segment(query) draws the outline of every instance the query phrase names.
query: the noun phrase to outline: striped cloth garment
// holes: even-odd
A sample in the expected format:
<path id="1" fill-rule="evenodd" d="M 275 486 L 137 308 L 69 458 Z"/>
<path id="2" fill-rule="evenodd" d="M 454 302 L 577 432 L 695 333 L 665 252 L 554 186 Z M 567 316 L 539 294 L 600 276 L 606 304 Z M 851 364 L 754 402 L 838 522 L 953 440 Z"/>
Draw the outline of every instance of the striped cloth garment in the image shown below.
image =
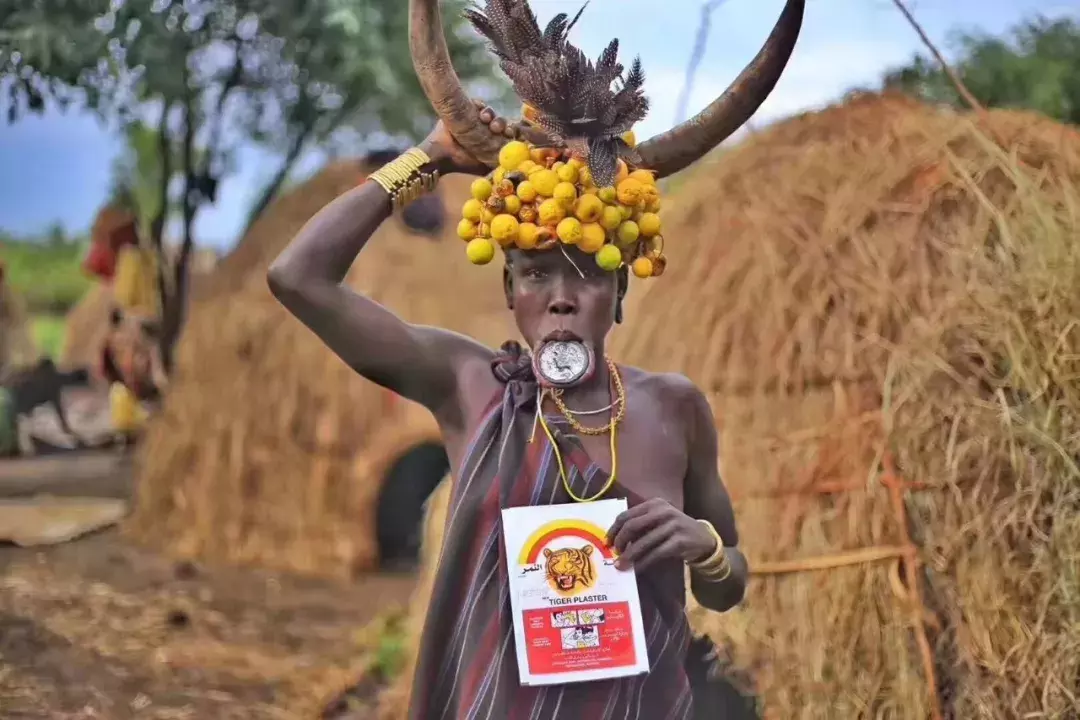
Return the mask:
<path id="1" fill-rule="evenodd" d="M 660 563 L 637 576 L 651 672 L 634 677 L 542 687 L 520 686 L 516 661 L 500 510 L 509 507 L 573 502 L 564 490 L 552 448 L 543 432 L 531 442 L 537 387 L 530 358 L 517 343 L 506 343 L 492 364 L 493 373 L 504 385 L 503 393 L 495 397 L 466 450 L 453 490 L 438 570 L 424 627 L 410 705 L 410 720 L 579 720 L 586 717 L 607 720 L 681 720 L 693 717 L 693 697 L 686 666 L 691 637 L 685 611 L 685 587 L 682 563 Z M 603 486 L 609 475 L 589 459 L 563 418 L 553 417 L 548 420 L 567 466 L 569 484 L 578 496 L 588 496 Z M 605 497 L 624 497 L 631 507 L 644 500 L 616 484 Z"/>

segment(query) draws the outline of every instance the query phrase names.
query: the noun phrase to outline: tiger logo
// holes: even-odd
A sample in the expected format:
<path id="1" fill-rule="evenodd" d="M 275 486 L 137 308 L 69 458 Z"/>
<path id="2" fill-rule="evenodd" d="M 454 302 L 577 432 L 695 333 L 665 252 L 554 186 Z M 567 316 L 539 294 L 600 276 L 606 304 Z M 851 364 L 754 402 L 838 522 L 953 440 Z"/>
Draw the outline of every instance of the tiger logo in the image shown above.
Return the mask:
<path id="1" fill-rule="evenodd" d="M 546 574 L 549 582 L 553 588 L 562 593 L 573 593 L 579 585 L 586 590 L 592 587 L 595 582 L 595 570 L 592 557 L 593 549 L 592 545 L 585 545 L 579 548 L 563 548 L 555 551 L 545 548 L 543 552 L 546 562 Z"/>

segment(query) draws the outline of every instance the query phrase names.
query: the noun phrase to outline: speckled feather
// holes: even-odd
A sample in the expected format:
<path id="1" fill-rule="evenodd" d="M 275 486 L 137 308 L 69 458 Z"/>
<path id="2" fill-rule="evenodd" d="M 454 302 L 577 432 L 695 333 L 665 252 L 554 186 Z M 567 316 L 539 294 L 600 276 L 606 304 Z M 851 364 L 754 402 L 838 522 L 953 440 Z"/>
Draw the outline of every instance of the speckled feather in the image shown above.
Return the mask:
<path id="1" fill-rule="evenodd" d="M 488 41 L 520 98 L 537 110 L 536 124 L 551 136 L 553 142 L 567 145 L 575 151 L 583 151 L 595 181 L 602 186 L 613 183 L 618 158 L 635 163 L 641 159 L 620 137 L 647 114 L 649 104 L 643 93 L 644 78 L 640 58 L 636 58 L 624 78 L 624 68 L 618 61 L 619 40 L 612 40 L 594 63 L 568 40 L 568 34 L 580 18 L 588 2 L 571 18 L 565 13 L 556 14 L 542 32 L 527 0 L 486 0 L 482 10 L 477 2 L 464 15 Z"/>

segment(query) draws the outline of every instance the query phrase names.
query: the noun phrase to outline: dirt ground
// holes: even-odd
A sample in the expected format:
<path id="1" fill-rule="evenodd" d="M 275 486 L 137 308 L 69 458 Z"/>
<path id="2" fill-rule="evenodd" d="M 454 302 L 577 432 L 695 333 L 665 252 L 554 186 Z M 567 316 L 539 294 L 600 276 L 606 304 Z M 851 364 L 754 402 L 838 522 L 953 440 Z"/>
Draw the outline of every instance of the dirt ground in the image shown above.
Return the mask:
<path id="1" fill-rule="evenodd" d="M 379 655 L 384 620 L 401 612 L 413 586 L 412 576 L 370 576 L 346 585 L 237 568 L 205 568 L 166 559 L 131 545 L 114 528 L 64 544 L 40 548 L 0 547 L 0 716 L 3 720 L 116 718 L 212 720 L 318 718 L 329 699 L 363 679 L 367 697 L 377 692 L 369 672 Z M 100 488 L 102 495 L 115 495 L 114 483 Z M 360 720 L 365 714 L 361 709 L 348 717 Z M 25 495 L 25 482 L 15 494 Z"/>

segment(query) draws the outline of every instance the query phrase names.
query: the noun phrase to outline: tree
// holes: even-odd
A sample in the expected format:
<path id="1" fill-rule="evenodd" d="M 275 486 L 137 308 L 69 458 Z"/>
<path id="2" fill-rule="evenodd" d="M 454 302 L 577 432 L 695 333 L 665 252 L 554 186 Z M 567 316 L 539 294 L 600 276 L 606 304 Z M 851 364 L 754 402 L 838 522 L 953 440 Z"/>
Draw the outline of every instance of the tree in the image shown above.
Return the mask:
<path id="1" fill-rule="evenodd" d="M 107 5 L 99 0 L 0 0 L 0 87 L 7 88 L 8 118 L 15 121 L 23 112 L 40 112 L 49 100 L 63 107 L 76 103 L 110 121 L 120 121 L 130 142 L 138 142 L 132 169 L 141 173 L 138 207 L 154 209 L 144 223 L 145 241 L 157 253 L 162 313 L 161 353 L 170 369 L 173 349 L 183 324 L 196 217 L 202 208 L 215 202 L 220 181 L 229 171 L 239 147 L 253 138 L 282 152 L 282 168 L 266 189 L 265 206 L 307 144 L 323 140 L 345 123 L 404 132 L 426 108 L 408 56 L 406 3 L 375 0 L 115 0 Z M 456 65 L 466 79 L 489 73 L 494 66 L 481 52 L 479 39 L 460 35 L 461 15 L 451 6 L 445 13 Z M 181 247 L 174 257 L 164 252 L 165 221 L 175 215 L 181 224 Z M 156 159 L 148 162 L 146 142 L 156 145 Z M 150 200 L 145 183 L 147 176 L 157 181 Z"/>
<path id="2" fill-rule="evenodd" d="M 337 131 L 348 128 L 366 137 L 376 132 L 416 140 L 429 130 L 436 119 L 416 77 L 408 47 L 408 2 L 370 4 L 334 1 L 328 13 L 315 13 L 290 31 L 296 65 L 307 71 L 299 77 L 285 77 L 269 84 L 276 92 L 269 98 L 276 106 L 270 115 L 258 104 L 249 105 L 248 134 L 281 155 L 282 161 L 257 198 L 249 214 L 246 231 L 281 188 L 294 164 L 309 147 L 325 145 Z M 472 33 L 462 33 L 464 0 L 449 0 L 442 3 L 442 12 L 447 21 L 447 40 L 456 71 L 463 81 L 492 80 L 493 64 L 487 51 Z M 510 89 L 508 83 L 491 82 L 489 99 L 506 101 Z M 327 43 L 328 26 L 339 41 Z M 303 93 L 302 85 L 316 90 Z M 271 72 L 281 73 L 280 68 L 270 68 Z"/>
<path id="3" fill-rule="evenodd" d="M 982 34 L 959 33 L 954 40 L 958 57 L 955 68 L 967 89 L 986 107 L 1031 109 L 1067 123 L 1080 123 L 1080 25 L 1071 19 L 1051 20 L 1040 16 L 1014 26 L 1004 39 Z M 883 87 L 898 89 L 930 102 L 963 106 L 956 90 L 938 64 L 918 54 L 908 65 L 890 70 L 884 78 Z"/>

